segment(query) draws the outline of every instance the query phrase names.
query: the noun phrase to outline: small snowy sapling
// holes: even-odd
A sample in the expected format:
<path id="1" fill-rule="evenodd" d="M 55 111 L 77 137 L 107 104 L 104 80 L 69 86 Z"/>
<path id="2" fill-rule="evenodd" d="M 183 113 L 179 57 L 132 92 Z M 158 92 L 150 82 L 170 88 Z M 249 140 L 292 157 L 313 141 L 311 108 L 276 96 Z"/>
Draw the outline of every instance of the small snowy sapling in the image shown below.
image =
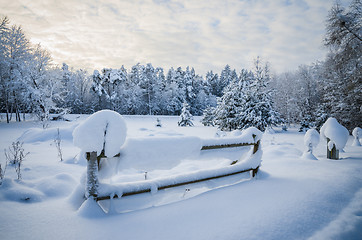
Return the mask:
<path id="1" fill-rule="evenodd" d="M 10 164 L 14 166 L 15 170 L 16 171 L 18 180 L 21 180 L 21 168 L 22 162 L 29 153 L 24 153 L 23 142 L 17 141 L 15 142 L 13 142 L 11 147 L 8 148 L 8 152 L 6 149 L 4 150 L 5 156 L 7 160 Z"/>
<path id="2" fill-rule="evenodd" d="M 184 101 L 182 111 L 180 117 L 180 121 L 178 122 L 178 126 L 192 126 L 194 125 L 191 120 L 193 119 L 193 117 L 189 111 L 190 106 L 189 105 L 186 101 L 185 103 Z"/>
<path id="3" fill-rule="evenodd" d="M 362 129 L 358 127 L 355 127 L 352 133 L 353 137 L 354 135 L 354 140 L 352 146 L 361 146 L 360 139 L 361 136 L 362 138 Z"/>
<path id="4" fill-rule="evenodd" d="M 7 166 L 7 162 L 6 161 L 4 169 L 2 169 L 2 166 L 0 162 L 0 187 L 2 184 L 3 180 L 5 177 L 6 170 Z"/>
<path id="5" fill-rule="evenodd" d="M 54 142 L 57 149 L 59 158 L 60 158 L 60 161 L 63 161 L 63 158 L 61 146 L 61 137 L 60 132 L 58 127 L 57 129 L 57 135 L 55 137 Z"/>
<path id="6" fill-rule="evenodd" d="M 157 122 L 156 127 L 162 127 L 161 121 L 158 117 L 157 119 Z"/>
<path id="7" fill-rule="evenodd" d="M 317 160 L 317 159 L 313 154 L 313 149 L 316 148 L 319 143 L 320 139 L 320 136 L 318 132 L 314 129 L 309 129 L 306 133 L 304 137 L 304 144 L 306 147 L 306 149 L 304 153 L 303 154 L 302 158 L 305 159 Z"/>

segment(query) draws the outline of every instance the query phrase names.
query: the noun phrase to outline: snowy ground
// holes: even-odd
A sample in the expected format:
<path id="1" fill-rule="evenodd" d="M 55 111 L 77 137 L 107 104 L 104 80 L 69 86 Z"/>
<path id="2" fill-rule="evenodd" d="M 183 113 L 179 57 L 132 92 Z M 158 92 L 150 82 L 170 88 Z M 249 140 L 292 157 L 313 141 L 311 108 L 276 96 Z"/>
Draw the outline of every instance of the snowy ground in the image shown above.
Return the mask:
<path id="1" fill-rule="evenodd" d="M 340 160 L 326 160 L 326 144 L 322 139 L 315 152 L 318 161 L 301 159 L 304 148 L 303 135 L 292 128 L 287 132 L 266 133 L 263 137 L 262 144 L 263 153 L 261 170 L 255 179 L 249 180 L 247 175 L 229 177 L 194 186 L 187 186 L 191 190 L 185 193 L 185 187 L 166 192 L 140 195 L 124 202 L 118 202 L 118 211 L 123 207 L 138 203 L 135 211 L 118 214 L 84 216 L 77 210 L 73 193 L 79 184 L 86 167 L 82 162 L 74 164 L 80 150 L 72 145 L 72 129 L 86 117 L 71 116 L 73 122 L 51 122 L 48 130 L 40 130 L 41 124 L 32 121 L 7 124 L 0 121 L 0 146 L 3 150 L 30 128 L 35 128 L 23 135 L 24 147 L 29 154 L 23 163 L 22 172 L 23 181 L 17 181 L 15 171 L 11 165 L 7 167 L 5 180 L 0 188 L 0 239 L 176 239 L 362 239 L 362 147 L 352 147 L 352 135 L 349 139 Z M 121 181 L 128 173 L 129 177 L 144 178 L 144 170 L 151 169 L 149 174 L 164 174 L 167 167 L 172 168 L 175 172 L 226 163 L 246 151 L 239 149 L 228 151 L 216 150 L 197 157 L 202 160 L 212 159 L 198 162 L 182 159 L 193 151 L 188 150 L 177 152 L 170 163 L 165 164 L 164 159 L 169 159 L 175 149 L 163 149 L 164 154 L 159 152 L 162 146 L 150 146 L 146 144 L 144 148 L 147 155 L 137 154 L 137 161 L 132 169 L 132 161 L 118 167 L 124 167 L 122 174 L 107 179 L 111 182 Z M 195 127 L 183 128 L 177 127 L 177 117 L 160 117 L 163 128 L 155 128 L 156 117 L 142 116 L 125 116 L 128 130 L 127 137 L 142 139 L 146 143 L 155 138 L 170 137 L 187 146 L 182 140 L 197 136 L 205 139 L 214 137 L 217 130 L 211 127 L 204 127 L 195 119 Z M 64 161 L 60 163 L 53 140 L 58 126 L 61 130 Z M 159 201 L 153 208 L 146 205 L 153 201 Z M 0 154 L 0 163 L 5 164 L 4 153 Z M 151 164 L 144 162 L 147 157 Z M 201 189 L 214 189 L 205 192 Z"/>

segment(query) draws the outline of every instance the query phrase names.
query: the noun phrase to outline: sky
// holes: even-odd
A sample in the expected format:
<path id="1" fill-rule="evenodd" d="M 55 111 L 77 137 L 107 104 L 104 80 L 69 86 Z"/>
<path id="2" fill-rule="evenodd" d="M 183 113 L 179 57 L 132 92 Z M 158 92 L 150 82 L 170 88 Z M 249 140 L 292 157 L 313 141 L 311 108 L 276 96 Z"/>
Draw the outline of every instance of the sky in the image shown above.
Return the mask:
<path id="1" fill-rule="evenodd" d="M 300 64 L 308 64 L 324 59 L 327 50 L 323 45 L 323 38 L 325 31 L 325 21 L 329 10 L 335 1 L 329 0 L 214 0 L 207 1 L 201 0 L 48 0 L 0 0 L 0 15 L 9 17 L 12 24 L 21 25 L 32 43 L 39 43 L 50 52 L 55 64 L 65 63 L 76 69 L 81 68 L 89 70 L 108 68 L 119 68 L 123 65 L 128 69 L 138 63 L 144 64 L 151 63 L 155 67 L 161 67 L 165 69 L 190 66 L 195 68 L 196 73 L 203 75 L 208 71 L 220 72 L 228 64 L 239 71 L 243 68 L 252 68 L 254 59 L 258 56 L 269 63 L 273 72 L 295 71 Z"/>

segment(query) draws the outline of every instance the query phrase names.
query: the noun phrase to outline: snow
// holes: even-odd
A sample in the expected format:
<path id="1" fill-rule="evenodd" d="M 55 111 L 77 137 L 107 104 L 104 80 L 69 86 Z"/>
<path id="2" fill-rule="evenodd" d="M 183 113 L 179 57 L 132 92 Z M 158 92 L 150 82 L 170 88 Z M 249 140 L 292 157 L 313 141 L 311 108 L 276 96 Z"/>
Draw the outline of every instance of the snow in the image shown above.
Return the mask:
<path id="1" fill-rule="evenodd" d="M 354 140 L 352 145 L 355 146 L 361 146 L 360 139 L 362 136 L 362 129 L 358 127 L 356 127 L 352 132 L 353 137 L 354 135 Z"/>
<path id="2" fill-rule="evenodd" d="M 192 128 L 177 127 L 178 117 L 157 116 L 162 122 L 162 127 L 155 127 L 156 116 L 123 116 L 124 120 L 127 124 L 127 141 L 135 141 L 132 149 L 136 149 L 136 144 L 143 145 L 150 156 L 138 161 L 139 167 L 135 168 L 125 164 L 106 176 L 99 175 L 101 185 L 105 187 L 102 191 L 122 191 L 122 189 L 105 189 L 120 184 L 129 184 L 124 181 L 143 183 L 146 170 L 149 182 L 154 182 L 153 193 L 148 193 L 126 197 L 112 201 L 101 201 L 104 209 L 112 211 L 107 215 L 92 199 L 83 201 L 86 166 L 74 163 L 74 158 L 79 152 L 79 148 L 74 146 L 72 136 L 65 134 L 62 140 L 63 153 L 65 161 L 60 162 L 53 141 L 52 135 L 59 127 L 61 134 L 83 123 L 87 117 L 82 116 L 70 122 L 50 122 L 49 129 L 33 130 L 41 125 L 34 122 L 6 123 L 0 121 L 0 148 L 5 149 L 21 136 L 27 139 L 24 144 L 25 152 L 31 152 L 23 162 L 22 181 L 16 180 L 16 174 L 11 165 L 7 167 L 5 179 L 0 188 L 0 239 L 111 239 L 119 237 L 126 239 L 311 239 L 361 239 L 362 214 L 362 148 L 352 145 L 353 137 L 349 136 L 339 161 L 327 160 L 325 150 L 325 144 L 318 144 L 312 151 L 319 161 L 307 161 L 301 159 L 304 149 L 304 134 L 298 132 L 297 128 L 291 126 L 287 132 L 275 127 L 275 133 L 264 133 L 261 140 L 262 162 L 258 175 L 251 180 L 249 173 L 242 174 L 171 189 L 156 191 L 157 181 L 169 179 L 168 176 L 191 178 L 192 172 L 199 172 L 202 168 L 206 172 L 227 169 L 232 161 L 240 159 L 240 163 L 231 166 L 255 163 L 258 156 L 250 157 L 250 147 L 208 150 L 197 153 L 192 151 L 197 139 L 202 141 L 215 138 L 216 127 L 203 127 L 196 116 Z M 165 140 L 169 138 L 173 139 L 182 148 L 187 147 L 187 157 L 167 163 L 158 162 L 157 158 L 163 155 L 157 153 L 160 149 L 170 156 L 172 151 L 179 151 L 176 146 L 168 151 L 170 145 Z M 227 132 L 219 140 L 239 137 L 244 134 Z M 141 162 L 147 165 L 147 161 L 166 166 L 143 169 Z M 126 157 L 127 143 L 120 148 Z M 107 165 L 117 167 L 117 162 L 110 160 Z M 4 154 L 0 154 L 0 163 L 5 164 Z M 153 140 L 158 143 L 156 147 L 147 144 Z M 32 137 L 23 133 L 27 131 L 35 133 Z M 184 171 L 191 175 L 183 175 Z M 165 145 L 162 149 L 158 144 Z"/>
<path id="3" fill-rule="evenodd" d="M 331 150 L 335 145 L 337 150 L 343 150 L 347 142 L 349 135 L 349 133 L 347 129 L 338 123 L 338 121 L 334 118 L 329 118 L 323 125 L 321 128 L 320 133 L 325 139 L 329 138 L 330 139 L 330 143 L 328 143 L 328 148 Z"/>
<path id="4" fill-rule="evenodd" d="M 260 140 L 262 136 L 263 135 L 261 131 L 254 127 L 250 127 L 242 131 L 238 130 L 233 131 L 229 133 L 221 131 L 218 131 L 214 138 L 203 139 L 202 142 L 202 146 L 211 146 L 216 145 L 233 144 L 238 143 L 253 144 Z"/>
<path id="5" fill-rule="evenodd" d="M 317 160 L 317 159 L 313 154 L 313 149 L 316 148 L 320 141 L 320 136 L 318 132 L 314 129 L 309 129 L 306 133 L 304 137 L 304 144 L 306 148 L 306 149 L 303 154 L 302 158 L 304 159 Z"/>
<path id="6" fill-rule="evenodd" d="M 309 129 L 306 133 L 304 137 L 304 144 L 308 149 L 310 146 L 314 148 L 318 145 L 320 141 L 320 137 L 318 132 L 314 129 Z"/>
<path id="7" fill-rule="evenodd" d="M 80 148 L 84 152 L 89 152 L 96 151 L 98 156 L 102 152 L 100 151 L 104 150 L 105 155 L 110 157 L 115 155 L 120 152 L 120 148 L 123 144 L 126 138 L 127 127 L 124 120 L 120 114 L 116 112 L 109 110 L 102 110 L 93 114 L 89 117 L 82 123 L 74 129 L 73 134 L 73 141 L 74 145 Z"/>

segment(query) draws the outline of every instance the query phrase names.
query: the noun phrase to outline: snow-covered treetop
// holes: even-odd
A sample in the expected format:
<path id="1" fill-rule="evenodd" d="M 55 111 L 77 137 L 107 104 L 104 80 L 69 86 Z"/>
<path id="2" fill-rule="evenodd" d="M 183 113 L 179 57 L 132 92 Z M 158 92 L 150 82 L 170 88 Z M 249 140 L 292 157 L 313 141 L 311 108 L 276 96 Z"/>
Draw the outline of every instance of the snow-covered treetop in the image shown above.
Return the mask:
<path id="1" fill-rule="evenodd" d="M 345 127 L 338 123 L 338 121 L 334 118 L 328 118 L 328 119 L 323 125 L 320 131 L 321 136 L 325 138 L 329 138 L 335 145 L 337 149 L 338 150 L 342 150 L 345 146 L 347 142 L 349 134 L 348 130 Z"/>
<path id="2" fill-rule="evenodd" d="M 90 116 L 82 123 L 74 129 L 73 134 L 73 141 L 74 145 L 82 149 L 83 152 L 89 152 L 96 151 L 99 156 L 104 149 L 104 155 L 112 157 L 120 152 L 120 148 L 125 141 L 127 131 L 126 124 L 123 118 L 119 113 L 109 110 L 102 110 L 95 113 Z"/>
<path id="3" fill-rule="evenodd" d="M 314 129 L 309 129 L 306 133 L 304 137 L 304 145 L 309 148 L 310 147 L 314 147 L 314 148 L 318 145 L 320 140 L 320 136 L 318 132 Z"/>

